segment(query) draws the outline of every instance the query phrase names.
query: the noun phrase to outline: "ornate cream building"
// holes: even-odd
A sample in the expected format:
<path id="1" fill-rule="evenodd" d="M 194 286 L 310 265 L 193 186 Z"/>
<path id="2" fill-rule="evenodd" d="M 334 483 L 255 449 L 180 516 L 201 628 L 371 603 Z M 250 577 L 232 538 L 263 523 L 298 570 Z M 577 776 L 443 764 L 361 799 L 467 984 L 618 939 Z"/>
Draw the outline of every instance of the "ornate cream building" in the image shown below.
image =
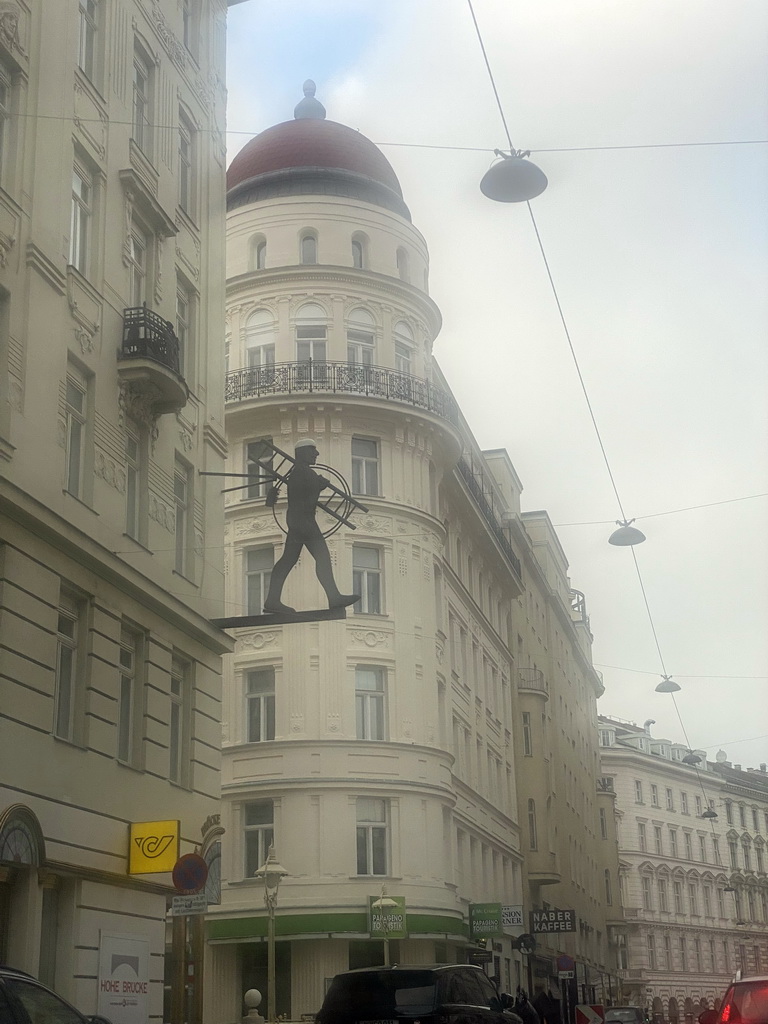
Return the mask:
<path id="1" fill-rule="evenodd" d="M 628 1001 L 647 1006 L 656 1019 L 693 1022 L 701 1009 L 717 1005 L 736 969 L 748 974 L 764 974 L 768 965 L 768 778 L 765 764 L 754 770 L 731 764 L 722 750 L 714 761 L 707 761 L 705 751 L 693 751 L 651 734 L 652 719 L 643 726 L 600 715 L 600 745 L 604 788 L 615 795 L 619 829 L 621 889 L 627 926 L 621 941 L 621 974 Z"/>
<path id="2" fill-rule="evenodd" d="M 442 318 L 429 294 L 427 244 L 412 223 L 395 172 L 379 150 L 360 133 L 327 119 L 309 83 L 294 119 L 261 132 L 232 160 L 227 179 L 227 431 L 230 473 L 257 472 L 265 438 L 290 454 L 300 438 L 315 438 L 322 462 L 341 472 L 366 509 L 328 540 L 339 587 L 362 595 L 345 620 L 239 627 L 225 677 L 222 823 L 225 827 L 222 905 L 208 913 L 208 1007 L 229 1020 L 239 1015 L 241 991 L 254 985 L 266 993 L 267 948 L 263 882 L 253 877 L 272 843 L 288 874 L 278 889 L 276 1011 L 294 1017 L 319 1009 L 327 980 L 340 970 L 382 961 L 382 942 L 370 937 L 368 907 L 383 891 L 406 902 L 407 936 L 390 939 L 391 959 L 411 963 L 466 959 L 470 903 L 495 902 L 522 909 L 522 923 L 492 940 L 490 969 L 509 990 L 518 983 L 557 987 L 551 953 L 569 950 L 580 958 L 580 981 L 594 985 L 613 959 L 607 935 L 605 866 L 617 875 L 615 834 L 598 839 L 601 806 L 614 826 L 611 798 L 597 793 L 596 697 L 602 686 L 591 665 L 584 601 L 569 588 L 565 558 L 545 513 L 520 514 L 520 482 L 505 451 L 481 452 L 432 355 Z M 284 500 L 265 508 L 266 484 L 231 480 L 226 509 L 227 615 L 259 615 L 283 537 Z M 548 902 L 576 910 L 577 932 L 540 944 L 540 959 L 523 957 L 513 940 L 528 929 L 527 912 Z M 306 552 L 285 585 L 284 602 L 301 610 L 325 607 Z"/>
<path id="3" fill-rule="evenodd" d="M 225 0 L 5 0 L 0 6 L 0 662 L 2 737 L 0 764 L 0 960 L 37 974 L 87 1013 L 96 1012 L 100 941 L 105 932 L 139 940 L 149 981 L 147 1017 L 161 1020 L 168 875 L 128 875 L 129 823 L 179 819 L 183 852 L 193 849 L 205 819 L 218 810 L 222 655 L 230 641 L 208 621 L 222 612 L 223 524 L 220 481 L 198 475 L 224 467 L 223 351 L 224 42 Z"/>

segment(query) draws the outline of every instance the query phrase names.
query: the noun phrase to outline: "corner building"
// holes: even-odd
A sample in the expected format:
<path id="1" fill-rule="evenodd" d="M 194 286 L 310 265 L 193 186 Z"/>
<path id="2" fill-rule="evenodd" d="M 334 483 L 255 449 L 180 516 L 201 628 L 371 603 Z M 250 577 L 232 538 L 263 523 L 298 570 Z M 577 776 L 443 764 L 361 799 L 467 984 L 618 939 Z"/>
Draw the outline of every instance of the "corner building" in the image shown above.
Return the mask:
<path id="1" fill-rule="evenodd" d="M 523 905 L 526 848 L 519 809 L 516 752 L 520 702 L 516 610 L 523 591 L 523 554 L 535 562 L 534 549 L 519 513 L 520 484 L 505 452 L 481 453 L 432 355 L 442 317 L 428 293 L 428 251 L 411 218 L 394 171 L 380 151 L 360 133 L 328 119 L 308 87 L 294 119 L 265 130 L 244 147 L 229 167 L 227 182 L 227 349 L 226 425 L 230 473 L 253 471 L 265 438 L 291 455 L 300 438 L 315 438 L 322 462 L 343 474 L 356 498 L 368 508 L 328 540 L 339 589 L 362 594 L 344 620 L 239 628 L 225 678 L 222 824 L 225 828 L 222 905 L 208 915 L 208 1007 L 233 1018 L 243 990 L 254 985 L 266 994 L 267 957 L 263 883 L 253 877 L 272 843 L 288 873 L 278 893 L 275 1012 L 296 1017 L 319 1009 L 328 979 L 345 969 L 383 962 L 383 942 L 369 936 L 368 906 L 383 892 L 406 901 L 407 936 L 389 939 L 392 962 L 465 961 L 470 902 Z M 282 548 L 285 504 L 265 508 L 266 485 L 232 480 L 226 507 L 227 615 L 260 614 L 273 565 Z M 282 600 L 298 610 L 326 607 L 306 551 L 287 581 Z M 494 940 L 492 970 L 506 989 L 527 978 L 511 933 Z"/>
<path id="2" fill-rule="evenodd" d="M 222 652 L 231 649 L 227 636 L 211 625 L 223 601 L 223 522 L 220 483 L 197 473 L 224 469 L 223 372 L 220 325 L 223 319 L 224 0 L 179 3 L 175 0 L 7 0 L 0 14 L 0 712 L 0 961 L 35 974 L 88 1014 L 97 1013 L 102 935 L 117 934 L 138 943 L 139 984 L 147 983 L 146 1019 L 162 1020 L 166 914 L 172 891 L 170 874 L 129 875 L 129 824 L 178 819 L 183 853 L 200 843 L 204 821 L 218 812 Z"/>

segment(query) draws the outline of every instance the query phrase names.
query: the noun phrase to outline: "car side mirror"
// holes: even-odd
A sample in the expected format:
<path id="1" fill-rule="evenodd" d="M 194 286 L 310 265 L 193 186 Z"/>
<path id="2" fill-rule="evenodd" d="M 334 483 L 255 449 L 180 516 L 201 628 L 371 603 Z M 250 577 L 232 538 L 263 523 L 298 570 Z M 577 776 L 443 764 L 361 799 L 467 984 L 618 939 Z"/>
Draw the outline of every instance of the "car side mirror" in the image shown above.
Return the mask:
<path id="1" fill-rule="evenodd" d="M 501 993 L 500 997 L 501 1001 L 501 1006 L 503 1010 L 512 1009 L 514 1005 L 514 1001 L 512 996 L 508 993 Z"/>

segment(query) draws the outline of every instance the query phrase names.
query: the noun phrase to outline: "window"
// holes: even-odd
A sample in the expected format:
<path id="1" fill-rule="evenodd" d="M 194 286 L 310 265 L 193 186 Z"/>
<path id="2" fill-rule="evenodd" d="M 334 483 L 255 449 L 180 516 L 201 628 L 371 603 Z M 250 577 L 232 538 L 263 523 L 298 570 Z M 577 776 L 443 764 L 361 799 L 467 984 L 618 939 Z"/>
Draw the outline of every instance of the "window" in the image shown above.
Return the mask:
<path id="1" fill-rule="evenodd" d="M 692 839 L 691 833 L 687 832 L 684 832 L 684 836 L 685 856 L 687 860 L 693 860 Z"/>
<path id="2" fill-rule="evenodd" d="M 635 792 L 635 802 L 639 804 L 643 804 L 643 791 L 642 782 L 639 780 L 635 780 L 634 784 Z"/>
<path id="3" fill-rule="evenodd" d="M 87 76 L 89 80 L 93 81 L 95 76 L 95 48 L 97 28 L 97 0 L 80 0 L 79 15 L 78 66 L 83 73 Z"/>
<path id="4" fill-rule="evenodd" d="M 81 164 L 76 164 L 73 170 L 71 212 L 69 264 L 73 266 L 84 276 L 88 277 L 93 193 L 92 177 Z"/>
<path id="5" fill-rule="evenodd" d="M 717 888 L 718 914 L 720 918 L 726 917 L 725 908 L 725 896 L 723 888 Z"/>
<path id="6" fill-rule="evenodd" d="M 654 834 L 655 850 L 656 854 L 661 855 L 663 854 L 662 836 L 662 828 L 659 826 L 654 826 Z"/>
<path id="7" fill-rule="evenodd" d="M 739 812 L 739 816 L 740 824 L 742 828 L 746 828 L 746 822 L 745 807 L 743 803 L 738 805 Z"/>
<path id="8" fill-rule="evenodd" d="M 677 830 L 670 828 L 669 831 L 670 845 L 671 855 L 674 859 L 678 857 L 678 853 Z"/>
<path id="9" fill-rule="evenodd" d="M 682 972 L 686 972 L 688 968 L 687 959 L 687 944 L 685 936 L 680 936 L 679 943 L 679 947 L 681 967 Z"/>
<path id="10" fill-rule="evenodd" d="M 674 801 L 673 792 L 671 788 L 666 788 L 666 810 L 674 810 Z"/>
<path id="11" fill-rule="evenodd" d="M 668 891 L 667 880 L 664 878 L 659 878 L 657 882 L 659 905 L 659 910 L 663 912 L 668 912 Z"/>
<path id="12" fill-rule="evenodd" d="M 710 939 L 708 943 L 709 947 L 709 952 L 710 970 L 714 973 L 716 969 L 715 939 Z"/>
<path id="13" fill-rule="evenodd" d="M 713 862 L 718 865 L 721 864 L 720 849 L 719 837 L 712 834 Z"/>
<path id="14" fill-rule="evenodd" d="M 734 840 L 729 840 L 728 843 L 730 859 L 730 866 L 735 869 L 739 867 L 738 860 L 738 843 Z"/>
<path id="15" fill-rule="evenodd" d="M 689 883 L 688 887 L 689 911 L 691 915 L 698 916 L 698 897 L 697 886 L 693 883 Z"/>
<path id="16" fill-rule="evenodd" d="M 296 327 L 297 360 L 302 363 L 311 360 L 323 363 L 326 359 L 326 328 L 320 324 L 310 326 L 300 326 Z"/>
<path id="17" fill-rule="evenodd" d="M 179 132 L 178 153 L 179 163 L 178 176 L 179 194 L 178 198 L 181 209 L 194 219 L 196 204 L 196 130 L 190 118 L 180 111 L 179 116 Z"/>
<path id="18" fill-rule="evenodd" d="M 401 280 L 405 282 L 410 282 L 410 276 L 408 253 L 402 248 L 397 248 L 396 261 L 398 275 Z"/>
<path id="19" fill-rule="evenodd" d="M 663 937 L 664 953 L 664 962 L 667 970 L 672 970 L 673 966 L 671 944 L 671 936 L 665 933 Z"/>
<path id="20" fill-rule="evenodd" d="M 169 751 L 170 758 L 169 777 L 172 782 L 184 785 L 189 761 L 188 750 L 187 707 L 189 699 L 189 679 L 190 667 L 185 661 L 175 656 L 172 658 L 170 688 Z"/>
<path id="21" fill-rule="evenodd" d="M 352 469 L 352 493 L 360 495 L 379 495 L 379 468 L 378 441 L 357 437 L 353 437 L 351 443 Z"/>
<path id="22" fill-rule="evenodd" d="M 263 742 L 275 739 L 275 670 L 273 666 L 246 671 L 246 704 L 247 742 Z"/>
<path id="23" fill-rule="evenodd" d="M 350 328 L 347 332 L 347 359 L 350 364 L 363 367 L 371 367 L 374 362 L 374 334 L 368 332 Z"/>
<path id="24" fill-rule="evenodd" d="M 647 848 L 646 829 L 646 825 L 643 823 L 638 823 L 638 836 L 639 850 L 642 852 L 646 852 Z"/>
<path id="25" fill-rule="evenodd" d="M 380 565 L 380 552 L 378 548 L 359 545 L 353 545 L 353 592 L 360 595 L 360 600 L 355 606 L 356 611 L 366 614 L 381 614 L 383 606 L 382 595 L 382 573 Z"/>
<path id="26" fill-rule="evenodd" d="M 351 244 L 352 264 L 354 268 L 361 269 L 364 267 L 364 246 L 362 240 L 353 239 Z"/>
<path id="27" fill-rule="evenodd" d="M 656 970 L 656 956 L 655 935 L 652 933 L 648 933 L 647 938 L 648 964 L 650 970 Z"/>
<path id="28" fill-rule="evenodd" d="M 264 498 L 274 483 L 268 479 L 260 479 L 268 475 L 268 470 L 273 466 L 274 452 L 271 447 L 272 437 L 246 443 L 246 459 L 245 472 L 252 477 L 243 493 L 245 499 Z"/>
<path id="29" fill-rule="evenodd" d="M 119 680 L 117 718 L 117 760 L 130 764 L 134 763 L 136 756 L 136 723 L 139 705 L 139 691 L 138 664 L 140 656 L 140 636 L 124 628 L 121 633 L 119 660 Z"/>
<path id="30" fill-rule="evenodd" d="M 743 841 L 742 846 L 744 865 L 745 871 L 752 871 L 751 845 L 746 841 Z"/>
<path id="31" fill-rule="evenodd" d="M 151 128 L 150 115 L 151 93 L 151 70 L 152 62 L 144 51 L 137 45 L 134 50 L 133 71 L 133 104 L 132 139 L 147 156 L 151 156 Z"/>
<path id="32" fill-rule="evenodd" d="M 726 819 L 728 824 L 733 824 L 733 806 L 731 800 L 726 799 L 725 801 Z"/>
<path id="33" fill-rule="evenodd" d="M 131 226 L 127 258 L 129 277 L 129 300 L 131 307 L 140 307 L 149 300 L 148 285 L 150 253 L 150 236 L 139 223 L 133 220 Z"/>
<path id="34" fill-rule="evenodd" d="M 197 55 L 198 43 L 198 23 L 200 4 L 193 0 L 181 0 L 182 16 L 182 40 L 186 49 L 195 56 Z"/>
<path id="35" fill-rule="evenodd" d="M 685 814 L 689 814 L 688 803 L 688 796 L 686 792 L 681 792 L 681 813 Z"/>
<path id="36" fill-rule="evenodd" d="M 532 799 L 528 799 L 527 808 L 528 816 L 529 838 L 529 848 L 532 850 L 538 850 L 536 812 L 535 801 Z"/>
<path id="37" fill-rule="evenodd" d="M 523 746 L 523 752 L 525 756 L 533 756 L 532 743 L 531 712 L 522 712 L 522 724 Z M 604 809 L 600 808 L 601 813 L 604 817 Z"/>
<path id="38" fill-rule="evenodd" d="M 683 914 L 683 901 L 682 882 L 675 880 L 673 883 L 673 893 L 675 914 Z"/>
<path id="39" fill-rule="evenodd" d="M 75 740 L 75 713 L 77 701 L 77 683 L 83 627 L 84 605 L 75 595 L 62 591 L 59 602 L 57 632 L 57 647 L 54 710 L 54 734 L 59 738 L 71 741 Z"/>
<path id="40" fill-rule="evenodd" d="M 269 589 L 271 574 L 274 563 L 274 550 L 272 546 L 249 549 L 245 554 L 246 610 L 247 615 L 258 615 L 262 613 Z"/>
<path id="41" fill-rule="evenodd" d="M 312 265 L 317 264 L 318 260 L 317 255 L 317 239 L 315 235 L 311 234 L 306 234 L 301 238 L 300 247 L 300 262 L 304 265 Z"/>
<path id="42" fill-rule="evenodd" d="M 710 885 L 703 885 L 703 904 L 705 916 L 710 917 L 712 916 L 712 900 L 711 895 L 712 891 Z"/>
<path id="43" fill-rule="evenodd" d="M 387 848 L 388 842 L 387 801 L 383 799 L 362 797 L 356 799 L 356 858 L 358 875 L 387 875 Z"/>
<path id="44" fill-rule="evenodd" d="M 604 874 L 605 896 L 607 905 L 612 905 L 612 894 L 611 875 L 609 869 L 605 869 Z"/>
<path id="45" fill-rule="evenodd" d="M 762 846 L 756 844 L 755 849 L 757 864 L 757 871 L 760 873 L 764 873 L 765 869 L 764 864 L 764 852 Z"/>
<path id="46" fill-rule="evenodd" d="M 174 567 L 176 572 L 187 577 L 191 576 L 190 553 L 190 546 L 192 522 L 191 511 L 192 507 L 191 494 L 191 471 L 189 466 L 177 457 L 175 462 L 174 473 L 175 531 L 175 558 Z"/>
<path id="47" fill-rule="evenodd" d="M 706 863 L 707 859 L 706 844 L 706 837 L 699 834 L 699 848 L 700 860 Z"/>
<path id="48" fill-rule="evenodd" d="M 191 379 L 194 363 L 193 351 L 194 347 L 194 325 L 195 293 L 181 276 L 177 274 L 176 303 L 176 333 L 179 344 L 179 366 L 180 374 L 187 379 Z"/>
<path id="49" fill-rule="evenodd" d="M 695 795 L 695 812 L 697 817 L 701 816 L 703 808 L 701 796 Z"/>
<path id="50" fill-rule="evenodd" d="M 70 363 L 66 380 L 65 413 L 66 491 L 83 501 L 85 486 L 86 431 L 88 412 L 88 392 L 86 378 Z"/>
<path id="51" fill-rule="evenodd" d="M 267 243 L 264 239 L 256 241 L 254 249 L 254 259 L 255 269 L 260 270 L 266 268 Z"/>
<path id="52" fill-rule="evenodd" d="M 357 666 L 355 670 L 356 724 L 356 735 L 359 740 L 382 740 L 386 739 L 385 716 L 385 686 L 386 670 L 380 667 Z"/>
<path id="53" fill-rule="evenodd" d="M 126 477 L 125 495 L 126 499 L 126 534 L 139 542 L 143 542 L 146 526 L 146 509 L 145 505 L 146 491 L 146 454 L 144 433 L 135 421 L 128 419 L 125 425 L 125 455 Z"/>
<path id="54" fill-rule="evenodd" d="M 651 784 L 650 788 L 651 790 L 651 804 L 655 807 L 659 807 L 659 803 L 658 786 L 655 784 Z"/>
<path id="55" fill-rule="evenodd" d="M 273 314 L 266 310 L 260 309 L 251 313 L 246 320 L 244 337 L 246 350 L 246 360 L 248 368 L 261 368 L 274 367 L 275 361 L 275 339 L 276 327 Z"/>
<path id="56" fill-rule="evenodd" d="M 395 368 L 397 372 L 409 375 L 412 375 L 412 357 L 414 345 L 413 333 L 409 325 L 402 321 L 395 324 L 394 337 Z"/>
<path id="57" fill-rule="evenodd" d="M 641 879 L 642 891 L 642 905 L 644 909 L 649 910 L 653 908 L 651 885 L 651 878 L 645 874 Z"/>
<path id="58" fill-rule="evenodd" d="M 244 804 L 244 877 L 253 877 L 259 869 L 266 861 L 270 846 L 274 844 L 274 821 L 273 802 L 269 800 L 262 800 Z"/>

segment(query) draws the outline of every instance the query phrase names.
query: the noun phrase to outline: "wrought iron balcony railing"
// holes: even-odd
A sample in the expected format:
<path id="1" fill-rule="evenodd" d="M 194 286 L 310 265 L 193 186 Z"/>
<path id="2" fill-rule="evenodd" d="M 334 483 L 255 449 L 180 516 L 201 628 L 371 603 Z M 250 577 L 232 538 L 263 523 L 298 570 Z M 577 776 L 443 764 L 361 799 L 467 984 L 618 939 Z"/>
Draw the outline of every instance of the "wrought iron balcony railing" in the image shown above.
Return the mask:
<path id="1" fill-rule="evenodd" d="M 521 563 L 496 516 L 491 503 L 485 493 L 480 482 L 465 459 L 460 458 L 457 467 L 485 520 L 505 554 L 518 577 L 522 579 Z"/>
<path id="2" fill-rule="evenodd" d="M 179 342 L 171 322 L 164 319 L 145 306 L 124 309 L 123 318 L 123 335 L 120 359 L 147 359 L 152 360 L 180 375 L 180 351 Z"/>
<path id="3" fill-rule="evenodd" d="M 336 394 L 354 394 L 397 402 L 428 411 L 458 426 L 458 408 L 453 398 L 427 380 L 383 367 L 348 363 L 317 361 L 311 359 L 306 361 L 277 363 L 264 366 L 238 369 L 227 373 L 225 397 L 228 402 L 278 395 L 301 393 Z"/>

